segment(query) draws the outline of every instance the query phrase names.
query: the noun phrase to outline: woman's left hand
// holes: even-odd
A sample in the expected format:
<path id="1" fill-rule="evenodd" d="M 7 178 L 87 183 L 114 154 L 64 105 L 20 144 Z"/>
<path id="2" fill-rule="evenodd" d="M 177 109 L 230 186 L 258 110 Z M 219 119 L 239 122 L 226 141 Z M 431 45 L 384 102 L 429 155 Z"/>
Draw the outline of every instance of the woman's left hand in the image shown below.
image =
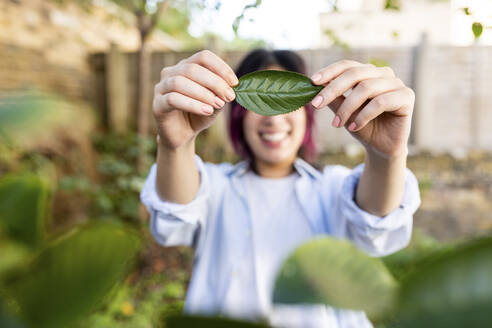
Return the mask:
<path id="1" fill-rule="evenodd" d="M 328 105 L 335 114 L 332 125 L 336 127 L 345 126 L 350 133 L 363 144 L 367 151 L 386 158 L 390 158 L 402 155 L 406 155 L 415 98 L 413 90 L 404 85 L 400 79 L 396 78 L 392 69 L 388 67 L 376 67 L 370 64 L 364 64 L 349 60 L 342 60 L 326 67 L 314 74 L 311 79 L 315 85 L 327 85 L 312 101 L 313 106 L 319 109 Z M 344 94 L 353 87 L 352 92 L 345 97 Z"/>

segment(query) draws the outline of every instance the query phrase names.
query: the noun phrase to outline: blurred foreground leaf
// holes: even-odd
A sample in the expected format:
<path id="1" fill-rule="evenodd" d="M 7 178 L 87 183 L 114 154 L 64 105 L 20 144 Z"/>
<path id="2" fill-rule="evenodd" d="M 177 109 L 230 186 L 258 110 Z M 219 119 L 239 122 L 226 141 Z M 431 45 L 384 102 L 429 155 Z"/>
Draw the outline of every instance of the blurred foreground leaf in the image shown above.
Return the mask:
<path id="1" fill-rule="evenodd" d="M 183 316 L 172 316 L 166 319 L 165 327 L 170 328 L 186 328 L 188 327 L 193 328 L 197 327 L 204 328 L 264 328 L 270 327 L 264 324 L 242 321 L 226 318 L 213 317 L 199 316 Z"/>
<path id="2" fill-rule="evenodd" d="M 37 176 L 29 174 L 21 176 L 10 176 L 0 179 L 0 227 L 10 239 L 23 243 L 31 247 L 35 247 L 40 245 L 44 238 L 47 213 L 47 202 L 49 191 L 47 183 Z"/>
<path id="3" fill-rule="evenodd" d="M 28 131 L 30 129 L 37 129 L 42 128 L 42 124 L 48 120 L 53 112 L 53 107 L 51 106 L 51 101 L 48 97 L 34 94 L 26 94 L 22 95 L 0 98 L 0 131 L 9 134 L 16 133 L 20 130 Z"/>
<path id="4" fill-rule="evenodd" d="M 4 278 L 4 276 L 8 276 L 8 274 L 22 265 L 27 260 L 30 253 L 29 252 L 27 247 L 24 247 L 19 244 L 11 242 L 5 239 L 0 237 L 0 284 Z"/>
<path id="5" fill-rule="evenodd" d="M 470 242 L 447 252 L 439 254 L 436 258 L 415 270 L 402 282 L 398 317 L 400 321 L 394 327 L 431 327 L 435 328 L 444 327 L 448 328 L 461 327 L 484 327 L 492 322 L 492 236 Z"/>
<path id="6" fill-rule="evenodd" d="M 8 293 L 18 304 L 23 318 L 36 327 L 65 327 L 71 322 L 91 312 L 101 301 L 116 283 L 124 277 L 129 264 L 133 259 L 140 247 L 140 240 L 137 235 L 117 224 L 100 223 L 90 225 L 77 229 L 57 240 L 43 250 L 25 271 L 9 282 Z"/>
<path id="7" fill-rule="evenodd" d="M 0 308 L 0 327 L 5 328 L 24 328 L 18 321 L 14 319 L 2 310 L 1 306 Z"/>
<path id="8" fill-rule="evenodd" d="M 56 96 L 37 92 L 19 92 L 5 97 L 0 97 L 0 143 L 7 141 L 8 143 L 25 148 L 31 148 L 36 145 L 43 144 L 45 145 L 56 144 L 61 135 L 74 137 L 85 138 L 94 125 L 94 115 L 92 110 L 83 104 L 70 102 Z"/>
<path id="9" fill-rule="evenodd" d="M 283 264 L 276 281 L 273 299 L 274 303 L 322 303 L 341 308 L 367 311 L 368 315 L 378 317 L 391 308 L 397 289 L 397 284 L 380 259 L 370 257 L 348 241 L 335 239 L 328 237 L 315 239 L 297 248 Z"/>
<path id="10" fill-rule="evenodd" d="M 429 257 L 433 257 L 438 251 L 444 251 L 452 246 L 441 243 L 435 239 L 427 235 L 416 229 L 413 229 L 411 241 L 409 245 L 403 249 L 390 255 L 381 258 L 386 266 L 395 278 L 399 281 L 406 275 L 419 268 Z"/>

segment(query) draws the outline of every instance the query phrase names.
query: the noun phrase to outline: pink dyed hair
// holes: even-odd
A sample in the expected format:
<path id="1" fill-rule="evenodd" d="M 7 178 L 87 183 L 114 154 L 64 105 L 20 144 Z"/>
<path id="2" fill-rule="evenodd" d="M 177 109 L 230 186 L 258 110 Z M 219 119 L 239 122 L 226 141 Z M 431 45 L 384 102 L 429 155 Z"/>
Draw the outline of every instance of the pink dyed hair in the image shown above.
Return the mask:
<path id="1" fill-rule="evenodd" d="M 305 74 L 305 65 L 301 57 L 292 51 L 284 50 L 278 50 L 270 51 L 263 49 L 258 49 L 249 53 L 241 62 L 236 71 L 238 79 L 243 75 L 253 71 L 260 70 L 272 65 L 277 65 L 287 70 Z M 235 101 L 233 101 L 229 112 L 227 124 L 230 140 L 235 151 L 242 159 L 249 160 L 254 160 L 254 155 L 244 137 L 243 124 L 244 118 L 247 110 Z M 314 107 L 309 103 L 304 106 L 306 115 L 306 130 L 303 141 L 299 150 L 299 156 L 309 163 L 313 163 L 317 157 L 317 152 L 316 145 L 314 141 L 314 134 L 315 124 Z"/>

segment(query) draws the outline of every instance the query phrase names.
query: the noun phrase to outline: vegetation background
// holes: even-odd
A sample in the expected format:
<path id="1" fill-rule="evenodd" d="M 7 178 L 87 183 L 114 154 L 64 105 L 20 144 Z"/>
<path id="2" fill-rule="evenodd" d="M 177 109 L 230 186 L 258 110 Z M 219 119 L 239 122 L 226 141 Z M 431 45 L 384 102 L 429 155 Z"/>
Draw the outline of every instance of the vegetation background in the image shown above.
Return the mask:
<path id="1" fill-rule="evenodd" d="M 181 313 L 192 264 L 193 252 L 185 247 L 161 248 L 149 235 L 148 216 L 138 197 L 148 171 L 155 158 L 155 141 L 148 102 L 151 60 L 153 51 L 190 52 L 208 48 L 220 53 L 228 50 L 245 51 L 259 46 L 274 47 L 267 40 L 241 37 L 241 25 L 254 18 L 255 9 L 262 7 L 262 1 L 247 1 L 230 26 L 235 35 L 232 40 L 210 32 L 197 37 L 189 32 L 190 21 L 211 10 L 220 11 L 222 1 L 178 0 L 49 0 L 1 0 L 0 5 L 0 50 L 6 60 L 0 63 L 0 223 L 0 325 L 19 327 L 35 322 L 50 326 L 70 324 L 79 327 L 161 327 L 169 316 Z M 415 234 L 411 245 L 405 250 L 385 260 L 396 277 L 416 268 L 416 260 L 432 252 L 491 232 L 492 154 L 485 150 L 454 151 L 434 153 L 414 151 L 407 162 L 419 180 L 423 203 L 415 218 Z M 102 73 L 94 70 L 94 61 L 102 59 L 93 53 L 103 53 L 107 61 L 113 48 L 135 54 L 135 89 L 125 91 L 136 94 L 129 124 L 119 124 L 110 115 L 116 106 L 92 102 L 94 94 L 101 91 L 107 94 L 124 92 L 94 77 Z M 102 235 L 127 252 L 114 260 L 112 280 L 104 280 L 102 271 L 78 271 L 82 277 L 93 277 L 84 284 L 85 292 L 70 279 L 61 279 L 67 272 L 53 271 L 45 258 L 56 258 L 68 268 L 104 268 L 105 258 L 96 253 L 78 257 L 72 256 Z M 217 162 L 238 160 L 223 140 L 220 130 L 211 129 L 200 136 L 197 147 L 200 156 L 207 161 Z M 336 163 L 352 167 L 364 160 L 359 148 L 326 149 L 320 156 L 319 166 Z M 46 315 L 30 310 L 45 300 L 64 300 L 63 290 L 78 291 L 80 297 L 89 301 L 65 304 L 74 316 L 67 319 L 50 311 L 50 301 L 46 306 Z M 469 31 L 477 40 L 489 31 L 488 20 L 472 21 Z M 351 52 L 342 38 L 330 30 L 325 33 L 331 39 L 333 48 Z M 401 11 L 402 1 L 389 0 L 382 2 L 383 10 Z M 130 236 L 131 243 L 122 242 L 112 230 Z M 338 11 L 343 1 L 328 1 L 332 11 Z M 91 293 L 90 283 L 100 281 L 99 293 Z M 24 290 L 23 298 L 11 292 L 14 285 Z M 71 256 L 66 256 L 60 244 L 72 249 Z M 37 268 L 46 273 L 42 276 L 30 274 Z M 33 293 L 25 281 L 40 287 Z M 466 15 L 473 16 L 470 7 L 462 7 Z M 20 218 L 26 219 L 21 225 L 9 224 Z M 383 59 L 373 58 L 375 64 L 386 65 Z"/>

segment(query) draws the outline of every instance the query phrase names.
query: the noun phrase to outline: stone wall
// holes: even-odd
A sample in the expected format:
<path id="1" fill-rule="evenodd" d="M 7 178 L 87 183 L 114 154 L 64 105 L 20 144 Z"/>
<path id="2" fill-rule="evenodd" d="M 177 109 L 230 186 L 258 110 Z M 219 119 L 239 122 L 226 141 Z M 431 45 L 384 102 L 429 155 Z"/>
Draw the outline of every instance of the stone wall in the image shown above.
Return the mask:
<path id="1" fill-rule="evenodd" d="M 46 59 L 41 51 L 26 48 L 14 45 L 4 44 L 0 43 L 0 92 L 5 93 L 16 90 L 21 90 L 34 89 L 60 95 L 72 100 L 81 101 L 92 103 L 94 100 L 94 73 L 89 69 L 80 69 L 56 64 Z"/>

